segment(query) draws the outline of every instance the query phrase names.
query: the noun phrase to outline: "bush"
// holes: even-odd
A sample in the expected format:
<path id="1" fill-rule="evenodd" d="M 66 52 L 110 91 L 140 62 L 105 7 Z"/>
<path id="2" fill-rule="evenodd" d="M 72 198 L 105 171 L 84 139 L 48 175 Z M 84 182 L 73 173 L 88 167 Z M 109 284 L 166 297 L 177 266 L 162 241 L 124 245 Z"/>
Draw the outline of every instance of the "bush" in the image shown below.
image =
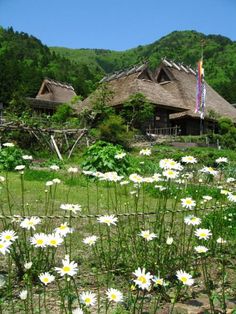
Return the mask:
<path id="1" fill-rule="evenodd" d="M 116 146 L 110 143 L 102 141 L 98 141 L 87 149 L 83 156 L 85 161 L 80 165 L 84 170 L 97 171 L 105 172 L 110 171 L 115 171 L 119 174 L 124 174 L 128 173 L 130 165 L 129 159 L 127 155 L 120 159 L 116 159 L 114 155 L 125 152 L 124 151 L 121 146 L 117 145 Z"/>
<path id="2" fill-rule="evenodd" d="M 133 134 L 131 131 L 127 132 L 127 128 L 124 122 L 123 118 L 117 115 L 111 115 L 111 116 L 107 118 L 104 122 L 99 125 L 98 129 L 100 132 L 100 139 L 106 141 L 116 144 L 119 144 L 123 146 L 128 147 L 129 143 L 129 140 L 132 138 Z"/>
<path id="3" fill-rule="evenodd" d="M 71 117 L 71 116 L 73 112 L 72 108 L 67 104 L 61 104 L 57 109 L 56 113 L 52 116 L 52 120 L 56 122 L 60 122 L 62 123 L 66 122 L 69 117 Z"/>
<path id="4" fill-rule="evenodd" d="M 19 148 L 13 147 L 5 147 L 0 149 L 0 170 L 14 170 L 17 165 L 25 165 L 28 163 L 22 157 L 22 152 Z"/>
<path id="5" fill-rule="evenodd" d="M 219 126 L 219 129 L 221 134 L 225 134 L 229 132 L 231 131 L 229 130 L 233 127 L 233 123 L 231 119 L 229 118 L 221 117 L 223 118 L 220 118 L 218 122 Z"/>

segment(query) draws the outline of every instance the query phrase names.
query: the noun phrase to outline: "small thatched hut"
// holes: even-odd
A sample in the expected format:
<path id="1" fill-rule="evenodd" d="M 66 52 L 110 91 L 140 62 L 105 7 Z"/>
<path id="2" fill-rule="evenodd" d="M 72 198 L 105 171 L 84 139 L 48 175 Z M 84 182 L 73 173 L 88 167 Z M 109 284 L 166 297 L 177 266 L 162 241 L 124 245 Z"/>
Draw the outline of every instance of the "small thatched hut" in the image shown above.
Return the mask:
<path id="1" fill-rule="evenodd" d="M 42 113 L 43 112 L 49 114 L 53 114 L 56 110 L 57 107 L 61 104 L 65 103 L 70 102 L 73 97 L 77 95 L 76 94 L 73 87 L 69 84 L 62 83 L 51 79 L 46 78 L 42 83 L 42 84 L 36 97 L 37 98 L 29 98 L 30 103 L 33 109 L 38 112 Z"/>

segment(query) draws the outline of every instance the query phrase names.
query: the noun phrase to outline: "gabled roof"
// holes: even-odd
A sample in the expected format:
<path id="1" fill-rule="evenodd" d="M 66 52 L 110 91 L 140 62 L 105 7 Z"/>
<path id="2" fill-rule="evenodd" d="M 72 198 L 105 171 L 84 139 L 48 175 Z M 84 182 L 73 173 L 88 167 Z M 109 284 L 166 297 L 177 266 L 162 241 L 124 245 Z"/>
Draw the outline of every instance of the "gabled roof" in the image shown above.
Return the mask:
<path id="1" fill-rule="evenodd" d="M 76 94 L 73 87 L 69 84 L 62 83 L 51 79 L 45 78 L 36 97 L 36 99 L 60 103 L 69 102 Z"/>
<path id="2" fill-rule="evenodd" d="M 196 72 L 190 67 L 164 59 L 161 64 L 156 71 L 154 76 L 156 81 L 159 81 L 167 92 L 172 94 L 178 101 L 188 108 L 188 111 L 180 113 L 173 114 L 169 117 L 172 119 L 180 118 L 186 116 L 194 117 L 195 118 L 199 118 L 199 114 L 194 112 L 195 108 L 196 98 Z M 228 117 L 236 121 L 236 109 L 228 102 L 222 97 L 209 85 L 205 81 L 206 87 L 206 118 L 212 112 L 216 113 L 216 115 Z M 169 77 L 169 81 L 162 81 L 163 73 Z"/>
<path id="3" fill-rule="evenodd" d="M 178 112 L 183 111 L 187 109 L 183 104 L 178 102 L 173 95 L 166 91 L 161 84 L 158 84 L 155 80 L 152 72 L 148 68 L 147 64 L 142 64 L 144 65 L 139 65 L 124 71 L 115 73 L 107 76 L 102 79 L 100 83 L 106 83 L 108 88 L 114 93 L 110 101 L 110 106 L 118 106 L 123 104 L 128 100 L 131 95 L 138 93 L 142 93 L 146 97 L 148 101 L 155 105 L 171 110 L 173 112 Z M 86 107 L 91 107 L 91 101 L 94 94 L 92 94 L 81 103 L 77 111 L 80 111 Z"/>

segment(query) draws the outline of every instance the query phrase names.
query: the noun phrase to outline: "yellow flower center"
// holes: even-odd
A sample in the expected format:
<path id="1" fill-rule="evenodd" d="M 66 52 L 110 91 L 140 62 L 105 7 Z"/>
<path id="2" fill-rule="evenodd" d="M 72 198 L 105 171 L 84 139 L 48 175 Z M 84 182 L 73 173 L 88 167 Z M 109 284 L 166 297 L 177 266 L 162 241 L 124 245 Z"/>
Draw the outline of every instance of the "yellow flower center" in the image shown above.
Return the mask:
<path id="1" fill-rule="evenodd" d="M 114 294 L 111 294 L 111 298 L 112 300 L 116 300 L 117 298 L 116 294 L 112 293 Z"/>
<path id="2" fill-rule="evenodd" d="M 52 240 L 50 240 L 50 244 L 52 245 L 56 245 L 57 243 L 58 242 L 54 239 Z"/>
<path id="3" fill-rule="evenodd" d="M 183 283 L 186 283 L 188 279 L 186 277 L 182 277 L 181 280 Z"/>
<path id="4" fill-rule="evenodd" d="M 69 272 L 71 270 L 70 266 L 64 266 L 63 269 L 64 272 Z"/>
<path id="5" fill-rule="evenodd" d="M 146 284 L 147 282 L 147 280 L 145 276 L 139 276 L 138 279 L 141 283 Z"/>
<path id="6" fill-rule="evenodd" d="M 43 282 L 46 283 L 50 282 L 49 281 L 49 280 L 46 276 L 44 279 L 43 277 Z"/>
<path id="7" fill-rule="evenodd" d="M 58 228 L 61 230 L 65 230 L 67 227 L 64 225 L 62 225 Z"/>
<path id="8" fill-rule="evenodd" d="M 87 297 L 88 298 L 85 298 L 84 302 L 87 304 L 91 303 L 91 298 Z"/>
<path id="9" fill-rule="evenodd" d="M 39 239 L 35 242 L 39 245 L 41 245 L 45 242 L 44 241 L 43 239 Z"/>
<path id="10" fill-rule="evenodd" d="M 157 279 L 156 282 L 156 284 L 162 285 L 162 279 Z"/>
<path id="11" fill-rule="evenodd" d="M 5 239 L 8 240 L 12 239 L 12 236 L 11 235 L 7 235 L 6 234 Z"/>
<path id="12" fill-rule="evenodd" d="M 200 237 L 206 237 L 208 235 L 206 233 L 202 232 L 201 234 L 200 232 Z"/>
<path id="13" fill-rule="evenodd" d="M 191 203 L 192 205 L 192 200 L 186 200 L 186 204 L 190 205 Z"/>
<path id="14" fill-rule="evenodd" d="M 0 249 L 4 248 L 4 245 L 2 244 L 0 244 Z"/>

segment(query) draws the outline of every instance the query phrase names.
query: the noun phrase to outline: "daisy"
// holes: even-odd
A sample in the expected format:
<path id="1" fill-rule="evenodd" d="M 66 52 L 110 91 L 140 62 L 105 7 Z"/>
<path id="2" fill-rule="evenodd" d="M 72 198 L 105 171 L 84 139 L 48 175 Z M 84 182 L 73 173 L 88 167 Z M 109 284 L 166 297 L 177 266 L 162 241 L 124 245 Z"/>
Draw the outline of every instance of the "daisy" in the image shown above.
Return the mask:
<path id="1" fill-rule="evenodd" d="M 208 201 L 212 200 L 212 197 L 207 195 L 202 197 L 204 198 L 203 199 L 206 201 Z"/>
<path id="2" fill-rule="evenodd" d="M 184 208 L 187 208 L 191 210 L 192 208 L 196 206 L 196 200 L 195 202 L 192 198 L 188 197 L 189 198 L 181 199 L 181 203 Z"/>
<path id="3" fill-rule="evenodd" d="M 198 225 L 201 223 L 201 219 L 192 215 L 188 216 L 184 218 L 184 222 L 188 225 L 195 225 L 193 226 Z"/>
<path id="4" fill-rule="evenodd" d="M 121 181 L 120 184 L 121 186 L 126 185 L 128 185 L 130 182 L 126 180 L 125 181 Z"/>
<path id="5" fill-rule="evenodd" d="M 133 175 L 132 173 L 129 177 L 129 180 L 135 183 L 139 183 L 138 184 L 143 182 L 143 178 L 139 175 L 135 173 Z"/>
<path id="6" fill-rule="evenodd" d="M 158 236 L 154 233 L 150 233 L 150 231 L 148 230 L 144 230 L 146 231 L 141 231 L 141 233 L 139 235 L 144 238 L 144 239 L 148 241 L 152 240 Z"/>
<path id="7" fill-rule="evenodd" d="M 163 173 L 162 173 L 164 177 L 166 177 L 168 179 L 174 179 L 178 177 L 179 173 L 177 171 L 170 169 L 163 171 Z"/>
<path id="8" fill-rule="evenodd" d="M 25 165 L 19 165 L 15 167 L 15 170 L 20 171 L 24 169 L 25 167 Z"/>
<path id="9" fill-rule="evenodd" d="M 33 230 L 37 229 L 34 227 L 41 222 L 41 219 L 38 217 L 33 216 L 29 218 L 25 218 L 20 224 L 21 227 L 25 229 L 30 230 L 32 228 Z"/>
<path id="10" fill-rule="evenodd" d="M 61 204 L 60 209 L 67 210 L 67 211 L 71 211 L 75 214 L 80 211 L 81 211 L 81 205 L 77 204 Z"/>
<path id="11" fill-rule="evenodd" d="M 151 150 L 147 148 L 146 149 L 142 149 L 139 153 L 141 155 L 146 156 L 150 156 L 151 154 Z"/>
<path id="12" fill-rule="evenodd" d="M 61 180 L 57 178 L 53 179 L 52 182 L 56 184 L 60 184 L 61 182 Z"/>
<path id="13" fill-rule="evenodd" d="M 157 285 L 163 286 L 164 284 L 164 279 L 159 277 L 154 276 L 152 280 L 156 286 Z"/>
<path id="14" fill-rule="evenodd" d="M 31 160 L 34 158 L 30 155 L 24 155 L 23 154 L 22 159 L 27 160 Z"/>
<path id="15" fill-rule="evenodd" d="M 228 178 L 227 178 L 226 182 L 228 183 L 235 182 L 235 178 L 230 177 Z"/>
<path id="16" fill-rule="evenodd" d="M 119 153 L 114 156 L 115 159 L 123 159 L 126 155 L 126 153 L 124 152 L 120 153 Z"/>
<path id="17" fill-rule="evenodd" d="M 83 239 L 83 243 L 88 245 L 91 246 L 95 244 L 98 238 L 97 236 L 93 235 L 91 236 L 89 236 Z"/>
<path id="18" fill-rule="evenodd" d="M 64 260 L 62 260 L 63 267 L 62 268 L 56 267 L 55 270 L 62 276 L 66 275 L 70 276 L 74 276 L 77 273 L 78 269 L 78 264 L 73 261 L 70 262 L 69 257 L 70 256 L 66 255 Z"/>
<path id="19" fill-rule="evenodd" d="M 229 201 L 234 202 L 236 202 L 236 195 L 234 195 L 230 193 L 228 193 L 228 197 L 227 197 Z"/>
<path id="20" fill-rule="evenodd" d="M 16 146 L 12 143 L 6 143 L 2 144 L 4 147 L 12 147 Z"/>
<path id="21" fill-rule="evenodd" d="M 143 180 L 143 182 L 148 183 L 153 183 L 154 181 L 155 180 L 151 177 L 144 177 Z"/>
<path id="22" fill-rule="evenodd" d="M 227 243 L 227 241 L 220 237 L 215 241 L 219 244 L 223 244 Z"/>
<path id="23" fill-rule="evenodd" d="M 55 183 L 52 181 L 48 181 L 44 184 L 47 186 L 51 186 Z"/>
<path id="24" fill-rule="evenodd" d="M 68 173 L 77 173 L 78 172 L 78 168 L 76 167 L 72 167 L 68 168 L 67 172 L 68 170 Z"/>
<path id="25" fill-rule="evenodd" d="M 42 272 L 39 276 L 40 281 L 44 284 L 46 285 L 54 281 L 55 280 L 55 276 L 54 276 L 47 272 L 43 273 Z"/>
<path id="26" fill-rule="evenodd" d="M 153 277 L 150 273 L 151 272 L 145 273 L 145 268 L 141 269 L 142 268 L 139 268 L 133 273 L 136 277 L 137 278 L 133 280 L 137 286 L 143 290 L 149 288 L 151 284 L 151 281 Z"/>
<path id="27" fill-rule="evenodd" d="M 33 264 L 32 262 L 26 262 L 24 265 L 25 270 L 27 270 L 31 269 L 31 268 Z"/>
<path id="28" fill-rule="evenodd" d="M 22 300 L 26 300 L 27 298 L 28 293 L 27 290 L 22 290 L 19 295 L 20 299 Z"/>
<path id="29" fill-rule="evenodd" d="M 47 242 L 48 246 L 54 247 L 58 247 L 59 245 L 63 243 L 63 238 L 57 233 L 52 233 L 54 234 L 49 234 L 47 237 Z"/>
<path id="30" fill-rule="evenodd" d="M 59 166 L 55 165 L 51 165 L 49 168 L 54 171 L 57 171 L 61 168 Z"/>
<path id="31" fill-rule="evenodd" d="M 100 180 L 102 181 L 102 180 L 106 181 L 115 182 L 121 181 L 123 178 L 123 176 L 120 176 L 116 173 L 118 172 L 107 172 L 105 173 L 100 176 Z"/>
<path id="32" fill-rule="evenodd" d="M 181 270 L 178 270 L 176 274 L 179 281 L 180 281 L 185 285 L 189 286 L 193 285 L 194 281 L 195 280 L 193 280 L 191 275 Z"/>
<path id="33" fill-rule="evenodd" d="M 152 177 L 155 182 L 157 182 L 161 181 L 161 175 L 159 173 L 155 173 Z"/>
<path id="34" fill-rule="evenodd" d="M 202 239 L 206 240 L 212 235 L 211 231 L 207 229 L 202 229 L 200 228 L 195 231 L 195 235 L 200 239 Z"/>
<path id="35" fill-rule="evenodd" d="M 107 216 L 109 215 L 103 215 L 105 216 L 101 216 L 98 218 L 97 219 L 99 223 L 104 223 L 108 225 L 109 227 L 111 224 L 116 225 L 116 223 L 118 219 L 118 218 L 113 215 Z"/>
<path id="36" fill-rule="evenodd" d="M 72 309 L 72 314 L 84 314 L 84 313 L 82 309 L 78 307 L 79 308 L 77 308 L 73 310 Z"/>
<path id="37" fill-rule="evenodd" d="M 214 161 L 219 164 L 220 163 L 228 163 L 228 159 L 225 157 L 220 157 Z"/>
<path id="38" fill-rule="evenodd" d="M 10 230 L 7 230 L 3 231 L 0 235 L 0 239 L 3 241 L 10 242 L 14 242 L 18 237 L 15 232 L 16 231 Z"/>
<path id="39" fill-rule="evenodd" d="M 34 236 L 30 238 L 30 240 L 31 244 L 35 246 L 36 247 L 41 247 L 43 248 L 47 246 L 47 244 L 48 238 L 46 234 L 42 233 L 37 233 L 35 234 L 34 235 Z"/>
<path id="40" fill-rule="evenodd" d="M 171 245 L 172 244 L 174 240 L 173 237 L 168 237 L 166 241 L 167 246 L 168 245 Z"/>
<path id="41" fill-rule="evenodd" d="M 195 157 L 191 156 L 185 156 L 181 158 L 181 160 L 183 163 L 192 164 L 197 163 L 197 159 Z"/>
<path id="42" fill-rule="evenodd" d="M 63 223 L 58 227 L 55 229 L 55 232 L 62 236 L 66 236 L 68 233 L 72 233 L 73 231 L 73 229 L 69 227 L 67 222 L 66 222 L 64 223 Z"/>
<path id="43" fill-rule="evenodd" d="M 0 177 L 0 182 L 4 182 L 5 181 L 5 177 L 1 176 Z"/>
<path id="44" fill-rule="evenodd" d="M 118 303 L 123 301 L 123 295 L 119 290 L 111 288 L 109 288 L 106 293 L 107 297 L 109 301 L 109 302 L 113 302 Z"/>
<path id="45" fill-rule="evenodd" d="M 211 167 L 203 167 L 200 171 L 207 174 L 212 174 L 210 175 L 216 176 L 218 173 L 219 172 L 215 170 Z"/>
<path id="46" fill-rule="evenodd" d="M 80 294 L 80 299 L 81 303 L 82 303 L 86 306 L 93 306 L 96 302 L 96 294 L 88 291 L 89 292 L 84 292 Z"/>
<path id="47" fill-rule="evenodd" d="M 8 242 L 4 241 L 1 240 L 0 243 L 0 253 L 2 253 L 4 255 L 9 252 L 9 248 L 11 244 L 11 242 L 7 241 Z"/>
<path id="48" fill-rule="evenodd" d="M 194 250 L 198 253 L 206 253 L 208 250 L 208 248 L 204 246 L 198 246 L 194 247 Z"/>

